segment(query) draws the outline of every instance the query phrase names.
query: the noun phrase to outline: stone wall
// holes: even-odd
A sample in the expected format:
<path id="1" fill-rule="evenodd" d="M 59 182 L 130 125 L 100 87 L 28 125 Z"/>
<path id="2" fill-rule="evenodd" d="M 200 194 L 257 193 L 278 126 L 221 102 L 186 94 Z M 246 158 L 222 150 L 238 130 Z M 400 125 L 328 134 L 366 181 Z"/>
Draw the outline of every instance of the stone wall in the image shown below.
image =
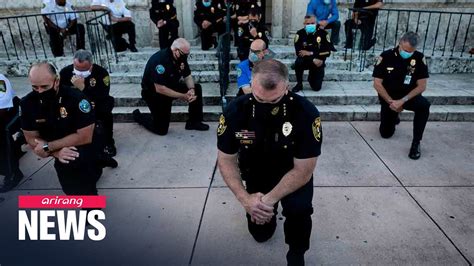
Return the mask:
<path id="1" fill-rule="evenodd" d="M 292 34 L 302 27 L 302 21 L 306 11 L 307 0 L 267 0 L 267 10 L 271 10 L 273 14 L 267 14 L 267 19 L 272 21 L 271 31 L 276 40 L 286 40 L 282 43 L 287 43 L 288 38 L 292 38 Z M 415 1 L 397 0 L 385 0 L 385 8 L 433 10 L 451 11 L 474 12 L 474 0 L 448 0 L 444 1 L 422 0 Z M 140 47 L 157 45 L 157 28 L 150 22 L 148 11 L 150 0 L 143 1 L 137 0 L 126 0 L 129 8 L 133 11 L 137 34 L 137 44 Z M 197 35 L 197 30 L 193 20 L 193 0 L 175 0 L 175 4 L 178 11 L 178 18 L 181 24 L 179 34 L 190 40 L 194 40 Z M 41 6 L 42 0 L 0 0 L 0 16 L 4 17 L 13 15 L 39 13 Z M 428 34 L 421 37 L 427 39 L 427 44 L 434 44 L 435 36 L 444 38 L 447 27 L 442 27 L 436 36 L 436 28 L 437 18 L 433 17 L 430 23 Z M 391 40 L 398 36 L 404 31 L 406 27 L 399 27 L 395 35 L 395 30 L 397 25 L 395 17 L 392 13 L 389 21 L 386 39 Z M 344 22 L 348 16 L 348 7 L 352 6 L 352 1 L 339 1 L 340 21 Z M 78 8 L 89 6 L 91 0 L 68 0 Z M 474 27 L 470 27 L 467 46 L 474 46 L 473 35 Z M 468 26 L 469 16 L 464 16 L 461 20 L 460 32 Z M 406 25 L 408 13 L 401 13 L 399 19 L 399 25 Z M 428 24 L 428 18 L 422 16 L 420 21 L 424 26 L 418 30 L 423 33 Z M 448 36 L 447 45 L 453 44 L 455 32 L 453 29 Z M 444 26 L 449 19 L 449 15 L 440 17 L 440 24 Z M 437 39 L 436 44 L 437 48 L 444 46 L 444 40 Z M 452 26 L 458 23 L 459 17 L 451 16 Z M 8 31 L 3 19 L 0 28 L 4 33 Z M 381 12 L 380 21 L 386 23 L 386 13 Z M 411 24 L 416 20 L 417 14 L 412 13 L 410 17 Z M 384 25 L 379 24 L 379 30 L 385 32 Z M 33 27 L 32 35 L 36 36 L 38 30 Z M 15 38 L 19 41 L 21 36 L 15 31 Z M 342 27 L 341 32 L 341 40 L 344 40 L 344 32 Z"/>

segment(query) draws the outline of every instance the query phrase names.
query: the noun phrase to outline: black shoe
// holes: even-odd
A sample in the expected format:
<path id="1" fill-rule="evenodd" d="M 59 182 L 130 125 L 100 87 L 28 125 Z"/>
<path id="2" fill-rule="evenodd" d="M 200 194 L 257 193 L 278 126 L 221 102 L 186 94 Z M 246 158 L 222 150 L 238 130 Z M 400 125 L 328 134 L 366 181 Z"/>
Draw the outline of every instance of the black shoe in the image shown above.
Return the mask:
<path id="1" fill-rule="evenodd" d="M 420 142 L 412 142 L 412 143 L 408 157 L 414 160 L 415 160 L 419 159 L 421 155 L 420 148 Z"/>
<path id="2" fill-rule="evenodd" d="M 287 260 L 287 265 L 290 266 L 303 266 L 305 265 L 304 256 L 304 252 L 294 251 L 293 251 L 290 249 L 287 254 L 286 256 Z"/>
<path id="3" fill-rule="evenodd" d="M 303 90 L 303 85 L 299 83 L 298 83 L 292 88 L 292 92 L 293 92 L 295 93 L 300 91 Z"/>
<path id="4" fill-rule="evenodd" d="M 100 166 L 103 168 L 108 167 L 113 168 L 117 168 L 118 166 L 118 162 L 114 159 L 113 158 L 106 155 L 104 155 L 103 158 L 100 158 Z"/>
<path id="5" fill-rule="evenodd" d="M 112 157 L 116 156 L 117 152 L 116 148 L 114 144 L 109 144 L 111 145 L 106 145 L 104 149 L 104 153 L 109 156 Z"/>
<path id="6" fill-rule="evenodd" d="M 139 109 L 135 109 L 132 113 L 133 114 L 133 118 L 135 122 L 140 124 L 141 113 Z"/>
<path id="7" fill-rule="evenodd" d="M 138 52 L 137 47 L 136 49 L 135 45 L 129 45 L 129 49 L 130 51 L 135 53 Z"/>
<path id="8" fill-rule="evenodd" d="M 185 127 L 186 130 L 192 130 L 205 131 L 209 130 L 209 125 L 205 124 L 201 122 L 193 122 L 187 121 Z"/>

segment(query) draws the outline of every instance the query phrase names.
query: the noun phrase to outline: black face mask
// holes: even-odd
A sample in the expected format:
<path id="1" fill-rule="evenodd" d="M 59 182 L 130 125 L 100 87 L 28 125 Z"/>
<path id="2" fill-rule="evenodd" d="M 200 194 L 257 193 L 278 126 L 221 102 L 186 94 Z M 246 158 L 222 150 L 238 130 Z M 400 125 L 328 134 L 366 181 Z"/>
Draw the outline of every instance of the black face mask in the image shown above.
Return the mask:
<path id="1" fill-rule="evenodd" d="M 48 104 L 54 101 L 56 97 L 56 91 L 53 87 L 41 93 L 34 91 L 39 99 L 41 100 L 42 104 Z"/>
<path id="2" fill-rule="evenodd" d="M 255 106 L 257 114 L 268 122 L 273 121 L 277 118 L 282 116 L 279 115 L 284 111 L 279 109 L 283 108 L 282 107 L 282 103 L 286 102 L 287 95 L 284 95 L 280 100 L 279 102 L 275 103 L 261 103 L 257 102 Z M 276 112 L 275 115 L 271 113 Z"/>

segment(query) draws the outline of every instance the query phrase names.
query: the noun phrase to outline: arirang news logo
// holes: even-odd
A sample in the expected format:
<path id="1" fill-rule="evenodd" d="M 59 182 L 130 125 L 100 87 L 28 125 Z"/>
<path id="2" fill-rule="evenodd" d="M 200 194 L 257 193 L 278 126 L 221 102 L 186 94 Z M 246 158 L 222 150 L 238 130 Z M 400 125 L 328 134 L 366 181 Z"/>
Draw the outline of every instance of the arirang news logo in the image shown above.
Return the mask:
<path id="1" fill-rule="evenodd" d="M 85 236 L 94 241 L 100 241 L 104 239 L 106 235 L 106 227 L 100 222 L 105 220 L 105 214 L 101 209 L 106 207 L 106 196 L 50 196 L 46 195 L 40 196 L 19 196 L 18 229 L 18 240 L 84 240 Z"/>

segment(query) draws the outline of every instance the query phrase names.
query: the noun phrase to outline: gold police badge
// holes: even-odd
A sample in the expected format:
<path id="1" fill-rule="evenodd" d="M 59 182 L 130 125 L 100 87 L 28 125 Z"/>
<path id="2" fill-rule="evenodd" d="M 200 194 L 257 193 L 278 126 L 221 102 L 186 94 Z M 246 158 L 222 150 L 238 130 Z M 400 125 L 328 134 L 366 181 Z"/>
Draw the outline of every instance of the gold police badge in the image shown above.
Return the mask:
<path id="1" fill-rule="evenodd" d="M 67 111 L 65 107 L 61 107 L 60 110 L 60 117 L 62 118 L 66 118 L 68 115 Z"/>
<path id="2" fill-rule="evenodd" d="M 318 44 L 321 42 L 321 37 L 318 36 L 316 40 Z"/>
<path id="3" fill-rule="evenodd" d="M 170 10 L 170 5 L 168 3 L 166 6 L 167 11 L 168 10 Z"/>
<path id="4" fill-rule="evenodd" d="M 320 117 L 317 117 L 313 123 L 312 126 L 312 131 L 314 136 L 316 140 L 316 141 L 320 142 L 321 138 L 321 121 Z"/>
<path id="5" fill-rule="evenodd" d="M 223 135 L 226 130 L 227 127 L 224 115 L 222 113 L 219 119 L 219 124 L 217 128 L 217 135 L 219 136 Z"/>
<path id="6" fill-rule="evenodd" d="M 410 61 L 410 64 L 413 68 L 416 64 L 416 61 L 417 60 L 413 59 Z"/>
<path id="7" fill-rule="evenodd" d="M 285 137 L 289 136 L 290 135 L 292 131 L 292 127 L 293 127 L 291 123 L 289 122 L 285 122 L 282 127 L 282 132 Z"/>
<path id="8" fill-rule="evenodd" d="M 214 7 L 211 7 L 211 13 L 215 13 L 215 11 Z"/>
<path id="9" fill-rule="evenodd" d="M 96 85 L 96 79 L 95 78 L 91 78 L 89 82 L 91 87 L 95 87 Z"/>

